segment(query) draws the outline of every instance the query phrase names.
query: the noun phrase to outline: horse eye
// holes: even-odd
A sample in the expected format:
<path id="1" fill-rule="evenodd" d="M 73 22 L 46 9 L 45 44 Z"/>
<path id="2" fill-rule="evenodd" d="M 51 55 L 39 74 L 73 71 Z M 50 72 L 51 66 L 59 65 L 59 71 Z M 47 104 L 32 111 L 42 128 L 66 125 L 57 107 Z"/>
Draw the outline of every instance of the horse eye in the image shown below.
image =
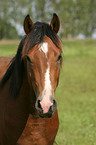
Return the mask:
<path id="1" fill-rule="evenodd" d="M 27 54 L 26 56 L 27 60 L 31 63 L 32 63 L 30 58 Z"/>
<path id="2" fill-rule="evenodd" d="M 60 61 L 62 57 L 61 54 L 60 54 L 57 59 L 57 61 Z"/>

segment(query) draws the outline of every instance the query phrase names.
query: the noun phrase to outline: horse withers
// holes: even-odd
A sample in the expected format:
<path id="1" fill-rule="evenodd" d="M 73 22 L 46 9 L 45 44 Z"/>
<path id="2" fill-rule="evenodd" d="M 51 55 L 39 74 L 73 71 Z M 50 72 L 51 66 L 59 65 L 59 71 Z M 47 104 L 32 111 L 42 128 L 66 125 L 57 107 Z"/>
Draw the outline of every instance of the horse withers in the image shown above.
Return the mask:
<path id="1" fill-rule="evenodd" d="M 62 55 L 61 44 L 57 34 L 59 30 L 60 24 L 58 16 L 54 13 L 50 25 L 46 23 L 37 22 L 33 24 L 33 23 L 29 15 L 27 15 L 24 21 L 24 29 L 26 34 L 21 41 L 18 48 L 16 55 L 12 59 L 5 57 L 0 58 L 0 145 L 17 145 L 15 144 L 24 145 L 53 145 L 58 128 L 59 124 L 58 114 L 57 109 L 57 104 L 54 95 L 57 86 L 59 81 L 59 77 L 60 69 L 62 61 Z M 7 65 L 10 60 L 8 67 Z"/>

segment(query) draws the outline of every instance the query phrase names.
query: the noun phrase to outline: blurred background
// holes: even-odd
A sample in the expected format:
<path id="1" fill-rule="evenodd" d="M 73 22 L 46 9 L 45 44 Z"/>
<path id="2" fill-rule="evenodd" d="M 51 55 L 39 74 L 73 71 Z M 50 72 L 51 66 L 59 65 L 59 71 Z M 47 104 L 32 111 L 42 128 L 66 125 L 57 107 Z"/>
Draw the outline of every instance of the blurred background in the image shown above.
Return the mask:
<path id="1" fill-rule="evenodd" d="M 23 22 L 26 15 L 29 14 L 34 22 L 38 21 L 42 21 L 50 23 L 52 17 L 54 12 L 58 14 L 59 18 L 60 18 L 61 26 L 59 34 L 62 43 L 62 47 L 63 63 L 61 69 L 60 80 L 59 85 L 56 91 L 55 95 L 58 105 L 58 111 L 59 115 L 60 125 L 56 139 L 54 145 L 58 144 L 59 145 L 96 145 L 96 0 L 0 0 L 0 56 L 15 56 L 20 40 L 24 34 L 23 27 Z"/>
<path id="2" fill-rule="evenodd" d="M 96 38 L 96 0 L 22 0 L 0 0 L 0 39 L 14 39 L 19 37 L 23 35 L 24 34 L 22 26 L 24 18 L 29 13 L 34 23 L 36 21 L 41 21 L 50 22 L 50 21 L 52 17 L 52 13 L 56 13 L 59 15 L 61 24 L 60 36 L 66 38 L 91 38 Z"/>

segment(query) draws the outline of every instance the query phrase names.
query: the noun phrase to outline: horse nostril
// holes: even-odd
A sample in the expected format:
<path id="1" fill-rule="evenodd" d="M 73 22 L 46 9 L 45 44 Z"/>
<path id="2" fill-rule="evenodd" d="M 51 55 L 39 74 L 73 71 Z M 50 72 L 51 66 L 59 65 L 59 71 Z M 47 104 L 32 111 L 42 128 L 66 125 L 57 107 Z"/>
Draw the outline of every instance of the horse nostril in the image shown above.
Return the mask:
<path id="1" fill-rule="evenodd" d="M 42 109 L 40 102 L 40 100 L 38 100 L 38 108 Z"/>
<path id="2" fill-rule="evenodd" d="M 38 108 L 41 108 L 40 101 L 39 99 L 38 102 Z"/>
<path id="3" fill-rule="evenodd" d="M 57 103 L 55 99 L 53 99 L 53 111 L 55 111 L 57 107 Z"/>
<path id="4" fill-rule="evenodd" d="M 56 105 L 57 107 L 57 103 L 55 99 L 53 99 L 53 105 Z"/>
<path id="5" fill-rule="evenodd" d="M 40 112 L 42 112 L 42 108 L 40 102 L 40 101 L 39 99 L 36 103 L 36 109 Z"/>

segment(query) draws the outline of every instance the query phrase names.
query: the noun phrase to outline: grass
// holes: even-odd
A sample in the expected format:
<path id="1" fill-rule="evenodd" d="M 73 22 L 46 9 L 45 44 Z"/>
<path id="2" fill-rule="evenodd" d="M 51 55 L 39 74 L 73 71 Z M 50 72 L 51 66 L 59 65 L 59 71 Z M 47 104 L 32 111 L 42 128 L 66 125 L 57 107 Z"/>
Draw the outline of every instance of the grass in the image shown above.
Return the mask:
<path id="1" fill-rule="evenodd" d="M 96 145 L 96 40 L 82 40 L 68 41 L 66 40 L 62 42 L 63 44 L 63 64 L 61 69 L 60 82 L 55 94 L 58 104 L 58 110 L 59 114 L 60 124 L 59 130 L 56 139 L 56 141 L 58 145 Z M 15 54 L 17 48 L 17 44 L 13 43 L 8 43 L 8 45 L 2 44 L 0 44 L 0 55 L 4 56 L 13 55 Z"/>
<path id="2" fill-rule="evenodd" d="M 96 145 L 96 41 L 94 40 L 85 40 L 81 41 L 76 40 L 78 41 L 67 41 L 63 42 L 64 49 L 63 53 L 64 57 L 63 64 L 61 72 L 60 83 L 57 90 L 56 95 L 57 100 L 58 102 L 58 106 L 60 122 L 60 126 L 58 134 L 56 140 L 58 144 L 59 145 Z"/>
<path id="3" fill-rule="evenodd" d="M 11 56 L 15 55 L 16 51 L 18 47 L 19 41 L 15 41 L 11 40 L 13 41 L 6 40 L 2 40 L 1 42 L 0 40 L 0 56 Z"/>

